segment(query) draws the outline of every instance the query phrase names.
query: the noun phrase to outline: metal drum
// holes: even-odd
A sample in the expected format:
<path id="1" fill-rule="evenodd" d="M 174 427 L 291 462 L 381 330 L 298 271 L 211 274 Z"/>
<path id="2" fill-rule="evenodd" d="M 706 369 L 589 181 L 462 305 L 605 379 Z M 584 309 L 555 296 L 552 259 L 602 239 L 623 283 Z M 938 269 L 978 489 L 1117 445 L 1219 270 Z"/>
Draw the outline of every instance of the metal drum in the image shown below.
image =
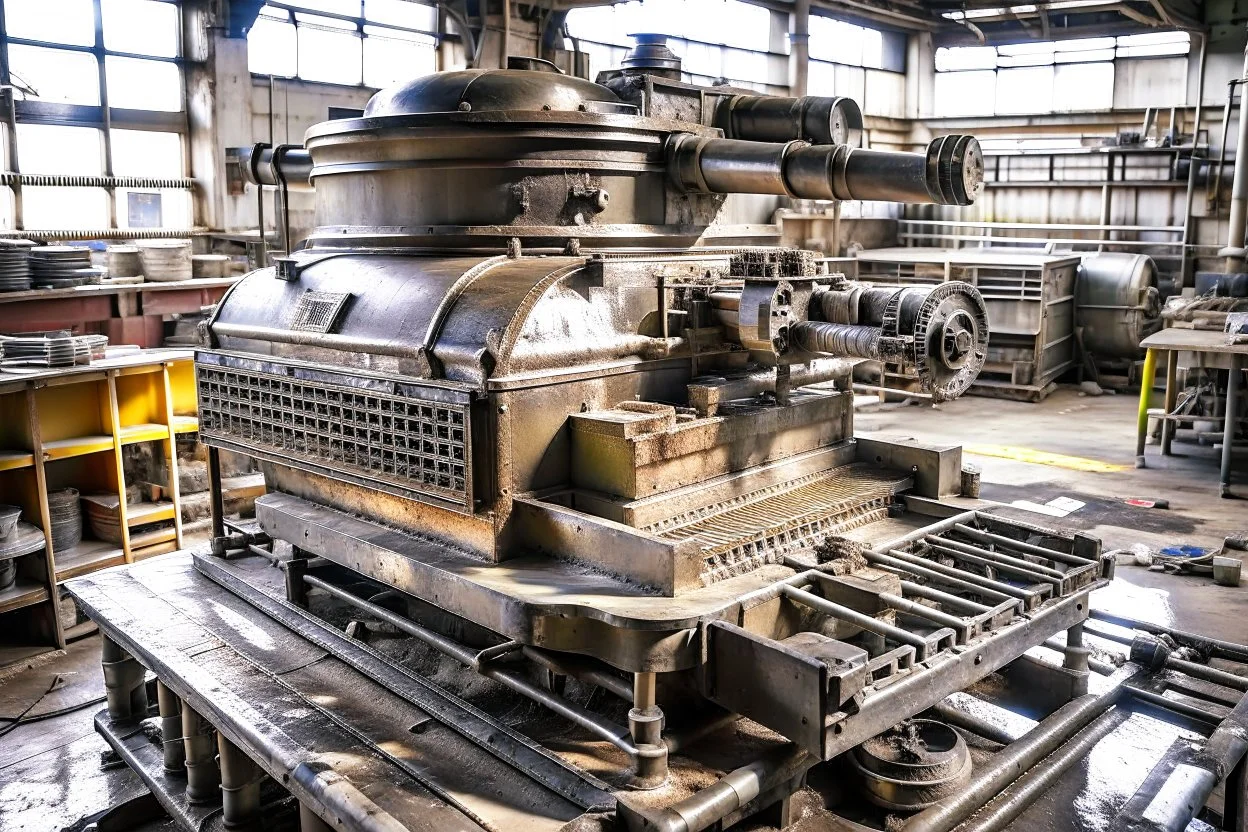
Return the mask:
<path id="1" fill-rule="evenodd" d="M 1145 254 L 1111 253 L 1092 254 L 1084 258 L 1080 267 L 1076 290 L 1076 326 L 1082 328 L 1083 348 L 1097 358 L 1113 358 L 1134 359 L 1141 356 L 1140 341 L 1160 327 L 1160 302 L 1154 261 Z"/>

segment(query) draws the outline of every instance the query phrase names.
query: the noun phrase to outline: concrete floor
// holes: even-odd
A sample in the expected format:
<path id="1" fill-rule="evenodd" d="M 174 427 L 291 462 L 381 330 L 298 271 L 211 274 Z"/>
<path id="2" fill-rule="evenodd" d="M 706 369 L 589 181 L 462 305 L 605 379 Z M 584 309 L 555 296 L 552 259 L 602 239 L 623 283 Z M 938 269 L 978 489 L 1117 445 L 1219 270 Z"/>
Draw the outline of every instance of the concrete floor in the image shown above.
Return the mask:
<path id="1" fill-rule="evenodd" d="M 965 396 L 947 404 L 860 409 L 854 418 L 857 435 L 879 437 L 911 437 L 924 443 L 1008 448 L 1040 451 L 1120 466 L 1118 470 L 1095 472 L 967 453 L 963 460 L 982 467 L 982 499 L 1008 504 L 1021 499 L 1041 504 L 1062 495 L 1087 504 L 1060 520 L 1015 508 L 996 509 L 1008 516 L 1038 524 L 1082 530 L 1100 537 L 1106 551 L 1141 543 L 1155 550 L 1175 543 L 1220 548 L 1226 535 L 1248 529 L 1248 500 L 1218 497 L 1218 451 L 1210 447 L 1176 441 L 1173 456 L 1163 457 L 1155 444 L 1146 449 L 1147 468 L 1135 469 L 1136 397 L 1120 395 L 1082 396 L 1064 387 L 1037 404 Z M 1248 569 L 1241 588 L 1219 587 L 1207 577 L 1179 577 L 1134 566 L 1119 566 L 1115 584 L 1094 596 L 1095 605 L 1129 616 L 1239 642 L 1248 641 Z M 1232 490 L 1248 498 L 1248 456 L 1237 455 Z M 1169 510 L 1136 508 L 1122 502 L 1131 497 L 1168 499 Z M 1246 553 L 1226 552 L 1243 558 Z"/>
<path id="2" fill-rule="evenodd" d="M 1248 502 L 1217 497 L 1217 457 L 1213 449 L 1176 443 L 1177 456 L 1163 459 L 1154 445 L 1149 448 L 1149 469 L 1135 470 L 1135 398 L 1127 396 L 1082 397 L 1070 390 L 1060 390 L 1038 405 L 969 397 L 939 406 L 864 407 L 855 415 L 858 435 L 913 438 L 926 443 L 995 446 L 1047 452 L 1122 466 L 1114 470 L 1094 472 L 993 456 L 966 455 L 983 470 L 982 498 L 1004 505 L 1020 499 L 1040 503 L 1065 495 L 1087 504 L 1061 520 L 1013 508 L 993 508 L 1031 522 L 1086 530 L 1101 537 L 1107 550 L 1142 543 L 1153 548 L 1180 543 L 1216 548 L 1227 534 L 1248 528 Z M 103 741 L 91 730 L 91 717 L 103 706 L 94 702 L 103 692 L 98 660 L 98 636 L 71 644 L 71 649 L 0 670 L 0 728 L 61 679 L 29 715 L 91 702 L 66 716 L 23 725 L 0 737 L 0 832 L 52 832 L 82 828 L 81 820 L 135 793 L 137 777 L 124 768 L 100 768 Z M 1095 606 L 1152 621 L 1240 642 L 1248 640 L 1248 575 L 1242 588 L 1217 587 L 1206 577 L 1178 577 L 1122 565 L 1113 586 L 1096 593 Z M 1169 510 L 1133 508 L 1121 501 L 1133 496 L 1169 499 Z M 1239 459 L 1238 492 L 1248 495 L 1248 459 Z"/>

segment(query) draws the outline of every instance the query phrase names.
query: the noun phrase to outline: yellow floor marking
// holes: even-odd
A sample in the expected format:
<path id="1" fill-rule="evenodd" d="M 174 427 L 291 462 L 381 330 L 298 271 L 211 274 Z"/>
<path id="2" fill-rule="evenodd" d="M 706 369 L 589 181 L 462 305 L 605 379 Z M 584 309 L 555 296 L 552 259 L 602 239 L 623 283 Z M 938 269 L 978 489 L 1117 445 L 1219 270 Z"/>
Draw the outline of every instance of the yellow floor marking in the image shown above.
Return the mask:
<path id="1" fill-rule="evenodd" d="M 1096 473 L 1111 473 L 1129 470 L 1134 466 L 1106 462 L 1088 458 L 1058 454 L 1028 448 L 985 444 L 970 444 L 962 446 L 965 453 L 1008 459 L 1016 461 L 1062 468 L 1078 471 Z"/>

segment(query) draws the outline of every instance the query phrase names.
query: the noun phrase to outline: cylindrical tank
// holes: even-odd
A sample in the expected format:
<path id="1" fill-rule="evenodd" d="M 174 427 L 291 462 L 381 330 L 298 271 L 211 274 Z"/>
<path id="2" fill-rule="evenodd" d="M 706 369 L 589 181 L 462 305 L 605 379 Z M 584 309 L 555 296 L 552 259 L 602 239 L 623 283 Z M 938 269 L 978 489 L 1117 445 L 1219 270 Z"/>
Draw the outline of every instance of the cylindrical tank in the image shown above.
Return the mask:
<path id="1" fill-rule="evenodd" d="M 1076 326 L 1082 328 L 1083 348 L 1095 357 L 1132 359 L 1140 357 L 1140 341 L 1156 330 L 1160 324 L 1160 299 L 1157 288 L 1157 273 L 1154 261 L 1150 257 L 1140 254 L 1107 252 L 1087 256 L 1082 260 L 1076 287 Z"/>

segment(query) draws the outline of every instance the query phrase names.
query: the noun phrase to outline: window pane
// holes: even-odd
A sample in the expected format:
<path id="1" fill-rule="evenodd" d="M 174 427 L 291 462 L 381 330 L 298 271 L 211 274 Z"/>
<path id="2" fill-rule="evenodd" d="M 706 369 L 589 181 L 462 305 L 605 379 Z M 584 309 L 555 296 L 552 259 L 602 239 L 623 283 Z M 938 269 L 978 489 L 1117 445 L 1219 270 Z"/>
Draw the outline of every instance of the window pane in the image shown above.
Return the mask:
<path id="1" fill-rule="evenodd" d="M 364 0 L 364 16 L 368 21 L 372 22 L 428 31 L 434 31 L 436 27 L 437 9 L 433 6 L 402 0 Z"/>
<path id="2" fill-rule="evenodd" d="M 121 176 L 178 177 L 183 176 L 183 166 L 181 136 L 175 133 L 112 129 L 112 150 L 114 175 Z"/>
<path id="3" fill-rule="evenodd" d="M 108 205 L 107 194 L 103 189 L 80 187 L 28 187 L 23 187 L 23 217 L 26 228 L 37 230 L 48 230 L 64 228 L 89 229 L 102 229 L 108 227 Z"/>
<path id="4" fill-rule="evenodd" d="M 934 115 L 939 117 L 944 116 L 980 116 L 993 115 L 995 104 L 996 72 L 989 70 L 981 71 L 937 73 L 935 78 L 934 101 Z"/>
<path id="5" fill-rule="evenodd" d="M 1111 62 L 1060 65 L 1055 69 L 1053 99 L 1057 111 L 1108 110 L 1113 106 L 1114 84 L 1114 67 Z"/>
<path id="6" fill-rule="evenodd" d="M 9 45 L 10 72 L 15 79 L 38 94 L 26 98 L 58 103 L 93 105 L 100 105 L 98 68 L 95 57 L 89 54 L 19 45 Z"/>
<path id="7" fill-rule="evenodd" d="M 992 47 L 943 47 L 936 50 L 935 61 L 937 72 L 944 71 L 982 69 L 995 69 L 997 62 L 996 48 Z"/>
<path id="8" fill-rule="evenodd" d="M 328 29 L 308 24 L 300 24 L 298 28 L 299 77 L 307 80 L 352 85 L 362 84 L 362 64 L 361 41 L 357 33 L 340 30 Z"/>
<path id="9" fill-rule="evenodd" d="M 996 110 L 998 114 L 1019 113 L 1047 113 L 1053 111 L 1053 82 L 1054 68 L 1049 66 L 1040 67 L 999 70 L 998 74 L 996 96 Z"/>
<path id="10" fill-rule="evenodd" d="M 18 123 L 17 132 L 19 162 L 22 172 L 29 173 L 84 175 L 100 175 L 103 171 L 100 131 L 94 128 Z"/>
<path id="11" fill-rule="evenodd" d="M 862 64 L 863 54 L 862 28 L 842 21 L 812 16 L 810 20 L 810 53 L 812 57 L 856 66 Z"/>
<path id="12" fill-rule="evenodd" d="M 293 0 L 290 5 L 315 11 L 319 11 L 356 17 L 360 12 L 359 0 Z"/>
<path id="13" fill-rule="evenodd" d="M 260 15 L 248 33 L 248 60 L 249 70 L 254 73 L 293 77 L 297 71 L 296 27 L 291 23 L 279 22 Z"/>
<path id="14" fill-rule="evenodd" d="M 180 69 L 173 63 L 112 56 L 106 56 L 105 63 L 110 107 L 176 112 L 182 110 L 182 87 Z"/>
<path id="15" fill-rule="evenodd" d="M 163 57 L 175 57 L 178 53 L 178 10 L 175 4 L 150 0 L 102 0 L 102 9 L 105 47 L 110 50 Z"/>
<path id="16" fill-rule="evenodd" d="M 5 22 L 8 35 L 28 39 L 87 46 L 95 44 L 94 16 L 92 0 L 11 0 L 5 4 Z"/>
<path id="17" fill-rule="evenodd" d="M 367 86 L 380 88 L 435 72 L 435 52 L 432 39 L 422 42 L 412 40 L 387 38 L 369 34 L 363 42 L 364 82 Z"/>

